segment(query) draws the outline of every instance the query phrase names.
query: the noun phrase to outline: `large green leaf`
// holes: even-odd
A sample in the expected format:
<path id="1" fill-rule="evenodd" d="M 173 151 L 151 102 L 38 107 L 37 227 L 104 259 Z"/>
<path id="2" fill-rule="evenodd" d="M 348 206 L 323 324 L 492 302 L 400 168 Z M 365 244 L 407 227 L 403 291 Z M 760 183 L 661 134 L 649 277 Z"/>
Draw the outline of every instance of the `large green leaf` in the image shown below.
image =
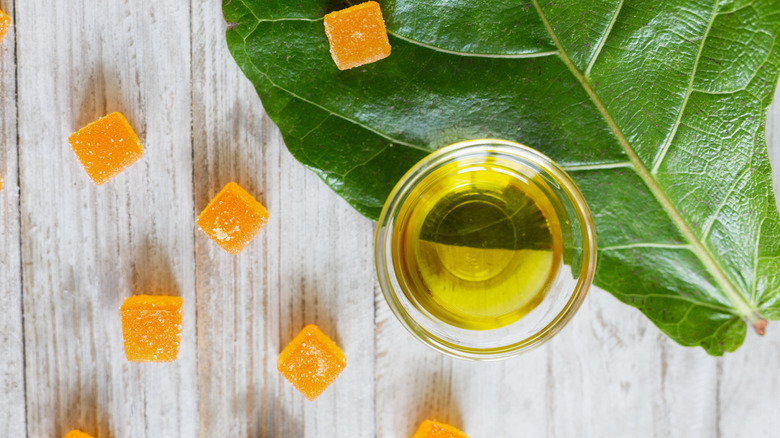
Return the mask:
<path id="1" fill-rule="evenodd" d="M 565 167 L 580 185 L 595 215 L 600 247 L 596 284 L 641 311 L 674 340 L 688 346 L 699 345 L 713 355 L 736 349 L 744 340 L 747 320 L 762 329 L 762 318 L 780 319 L 780 222 L 773 196 L 763 127 L 780 68 L 776 44 L 780 23 L 780 0 L 478 0 L 380 0 L 393 47 L 390 58 L 359 68 L 340 72 L 331 59 L 322 21 L 323 14 L 349 6 L 347 2 L 320 0 L 224 0 L 224 14 L 231 25 L 227 35 L 228 46 L 240 67 L 254 84 L 270 117 L 277 123 L 292 154 L 367 217 L 376 218 L 389 191 L 404 172 L 430 151 L 456 141 L 489 136 L 514 140 L 539 149 Z"/>

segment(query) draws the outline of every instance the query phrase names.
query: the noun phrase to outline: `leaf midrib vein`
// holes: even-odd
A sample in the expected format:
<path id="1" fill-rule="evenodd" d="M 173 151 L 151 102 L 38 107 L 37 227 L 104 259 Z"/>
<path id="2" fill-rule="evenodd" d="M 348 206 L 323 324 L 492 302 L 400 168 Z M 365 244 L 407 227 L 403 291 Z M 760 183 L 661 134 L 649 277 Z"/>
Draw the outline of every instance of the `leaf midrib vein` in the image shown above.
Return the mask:
<path id="1" fill-rule="evenodd" d="M 693 251 L 711 274 L 734 306 L 738 315 L 754 323 L 761 318 L 734 286 L 702 241 L 701 242 L 666 194 L 656 179 L 644 165 L 604 104 L 589 82 L 577 68 L 567 54 L 537 0 L 531 0 L 551 38 L 558 49 L 560 57 L 587 93 L 610 127 L 628 156 L 633 165 L 634 169 L 648 187 L 670 217 L 691 244 Z M 701 41 L 699 49 L 700 54 L 715 15 L 717 15 L 718 1 L 716 1 L 712 19 Z"/>
<path id="2" fill-rule="evenodd" d="M 540 6 L 537 0 L 531 0 L 545 27 L 557 48 L 557 54 L 575 77 L 589 96 L 610 127 L 628 156 L 634 169 L 690 243 L 693 251 L 711 274 L 737 310 L 736 314 L 753 322 L 760 318 L 751 306 L 733 285 L 705 245 L 698 238 L 668 197 L 650 171 L 645 167 L 590 83 L 573 63 L 562 46 Z M 330 110 L 278 85 L 264 72 L 258 68 L 251 56 L 247 54 L 247 58 L 258 73 L 262 74 L 271 85 L 315 107 L 360 126 L 395 143 L 425 151 L 429 149 L 409 143 L 396 140 L 377 130 Z M 267 21 L 318 21 L 322 19 L 292 18 L 286 19 L 262 20 L 247 6 L 243 0 L 239 0 L 258 22 Z M 697 63 L 708 33 L 717 14 L 718 2 L 716 2 L 713 15 L 702 39 L 696 61 Z M 688 92 L 685 97 L 686 103 L 691 93 L 694 73 L 694 68 Z M 416 41 L 406 38 L 409 43 L 427 46 Z M 432 50 L 443 51 L 433 46 L 428 46 Z M 244 37 L 244 49 L 246 52 L 246 37 Z M 673 128 L 675 131 L 679 123 L 679 119 Z M 475 56 L 472 54 L 460 53 L 465 56 Z M 449 54 L 460 54 L 457 51 Z M 398 39 L 404 39 L 395 34 Z M 605 34 L 604 41 L 609 36 Z M 684 103 L 680 115 L 684 110 Z"/>

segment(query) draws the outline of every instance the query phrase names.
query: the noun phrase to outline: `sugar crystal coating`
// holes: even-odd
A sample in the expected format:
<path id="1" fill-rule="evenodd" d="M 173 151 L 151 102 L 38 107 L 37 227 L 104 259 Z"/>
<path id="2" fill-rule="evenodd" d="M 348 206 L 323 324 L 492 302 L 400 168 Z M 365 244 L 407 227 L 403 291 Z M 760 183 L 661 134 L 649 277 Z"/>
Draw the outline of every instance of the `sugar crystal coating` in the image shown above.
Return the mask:
<path id="1" fill-rule="evenodd" d="M 121 113 L 114 112 L 84 127 L 69 137 L 69 142 L 74 152 L 90 178 L 98 185 L 103 184 L 137 161 L 144 154 L 144 150 L 137 136 L 125 118 Z"/>
<path id="2" fill-rule="evenodd" d="M 72 430 L 63 438 L 93 438 L 92 436 L 79 430 Z"/>
<path id="3" fill-rule="evenodd" d="M 463 432 L 449 425 L 431 420 L 423 421 L 414 435 L 413 438 L 468 438 L 468 436 Z"/>
<path id="4" fill-rule="evenodd" d="M 183 301 L 181 297 L 137 295 L 126 299 L 121 308 L 121 316 L 125 353 L 128 361 L 135 362 L 170 362 L 175 360 L 179 350 L 182 326 L 182 309 Z"/>
<path id="5" fill-rule="evenodd" d="M 312 401 L 318 397 L 338 376 L 346 366 L 346 357 L 340 348 L 316 326 L 312 324 L 305 327 L 284 349 L 278 359 L 277 365 L 280 373 L 289 381 L 308 399 Z"/>
<path id="6" fill-rule="evenodd" d="M 390 56 L 391 49 L 379 4 L 374 1 L 369 1 L 345 9 L 327 14 L 324 18 L 325 31 L 329 41 L 331 54 L 335 63 L 341 71 L 374 62 Z"/>
<path id="7" fill-rule="evenodd" d="M 234 181 L 226 185 L 209 203 L 199 216 L 196 223 L 208 236 L 229 253 L 238 254 L 251 242 L 265 225 L 269 216 L 266 208 Z"/>
<path id="8" fill-rule="evenodd" d="M 3 40 L 12 23 L 12 21 L 10 17 L 2 11 L 0 11 L 0 43 Z"/>

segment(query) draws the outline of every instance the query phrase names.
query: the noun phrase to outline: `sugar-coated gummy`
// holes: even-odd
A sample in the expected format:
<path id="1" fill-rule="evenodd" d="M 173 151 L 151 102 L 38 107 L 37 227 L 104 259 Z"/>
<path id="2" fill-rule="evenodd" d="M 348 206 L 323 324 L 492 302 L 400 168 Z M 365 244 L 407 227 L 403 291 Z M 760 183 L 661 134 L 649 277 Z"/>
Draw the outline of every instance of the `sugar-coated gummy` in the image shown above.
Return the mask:
<path id="1" fill-rule="evenodd" d="M 389 56 L 391 51 L 386 29 L 379 4 L 374 1 L 369 1 L 345 9 L 327 14 L 324 18 L 325 31 L 329 41 L 332 58 L 340 70 L 345 70 L 381 60 Z"/>
<path id="2" fill-rule="evenodd" d="M 463 432 L 449 425 L 432 420 L 425 420 L 420 425 L 413 438 L 468 438 L 468 436 Z"/>
<path id="3" fill-rule="evenodd" d="M 3 40 L 12 23 L 12 21 L 10 17 L 2 11 L 0 9 L 0 43 Z"/>
<path id="4" fill-rule="evenodd" d="M 313 401 L 336 379 L 346 366 L 346 357 L 341 349 L 314 324 L 305 327 L 285 348 L 279 356 L 277 364 L 279 372 L 297 389 L 308 399 Z"/>
<path id="5" fill-rule="evenodd" d="M 79 430 L 72 430 L 67 434 L 66 434 L 64 438 L 93 438 L 92 436 Z"/>
<path id="6" fill-rule="evenodd" d="M 171 296 L 159 296 L 137 295 L 126 299 L 121 307 L 121 317 L 125 352 L 127 360 L 133 362 L 170 362 L 175 360 L 179 350 L 182 326 L 182 298 Z"/>
<path id="7" fill-rule="evenodd" d="M 266 208 L 235 182 L 230 182 L 213 198 L 197 218 L 197 224 L 208 236 L 229 253 L 236 255 L 240 253 L 257 235 L 267 222 L 269 216 Z"/>
<path id="8" fill-rule="evenodd" d="M 134 163 L 143 156 L 144 150 L 139 139 L 126 119 L 121 113 L 114 112 L 84 127 L 70 136 L 69 142 L 74 152 L 89 176 L 95 184 L 102 185 Z"/>

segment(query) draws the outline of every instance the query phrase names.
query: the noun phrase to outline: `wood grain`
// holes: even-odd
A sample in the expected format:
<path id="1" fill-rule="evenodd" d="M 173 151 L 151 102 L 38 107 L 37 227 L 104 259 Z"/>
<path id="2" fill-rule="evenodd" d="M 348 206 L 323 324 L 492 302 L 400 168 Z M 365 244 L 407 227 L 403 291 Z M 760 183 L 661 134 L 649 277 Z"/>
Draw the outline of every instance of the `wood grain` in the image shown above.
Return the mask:
<path id="1" fill-rule="evenodd" d="M 0 436 L 9 437 L 26 436 L 24 381 L 24 362 L 23 351 L 21 261 L 19 225 L 18 166 L 16 91 L 15 31 L 13 26 L 7 33 L 0 46 L 0 145 L 0 177 L 3 181 L 0 191 L 0 309 L 2 313 L 0 320 L 0 381 Z M 0 1 L 0 9 L 13 18 L 14 14 L 14 6 L 11 0 Z"/>
<path id="2" fill-rule="evenodd" d="M 17 5 L 19 134 L 26 357 L 27 423 L 29 437 L 59 437 L 74 427 L 99 437 L 193 437 L 197 430 L 197 390 L 195 352 L 195 305 L 192 215 L 190 84 L 190 63 L 190 9 L 185 2 L 157 2 L 73 0 L 65 7 L 53 7 L 49 0 L 27 0 Z M 118 310 L 124 298 L 137 293 L 182 295 L 185 304 L 183 341 L 178 361 L 170 364 L 136 364 L 125 361 Z M 97 187 L 89 181 L 66 141 L 71 132 L 111 111 L 123 111 L 146 147 L 143 159 L 105 185 Z"/>
<path id="3" fill-rule="evenodd" d="M 59 437 L 78 427 L 100 438 L 189 437 L 409 437 L 423 418 L 435 418 L 462 428 L 474 438 L 526 437 L 720 437 L 775 436 L 780 428 L 780 377 L 773 367 L 780 359 L 780 325 L 771 324 L 764 339 L 750 333 L 743 348 L 720 359 L 672 343 L 638 312 L 595 289 L 571 324 L 553 341 L 519 358 L 493 363 L 472 363 L 441 356 L 414 340 L 397 322 L 378 291 L 373 264 L 373 224 L 363 218 L 288 154 L 280 135 L 226 48 L 220 0 L 158 2 L 73 0 L 59 9 L 46 0 L 0 1 L 0 7 L 17 21 L 0 46 L 0 173 L 6 182 L 0 193 L 0 353 L 0 436 Z M 171 364 L 132 364 L 124 359 L 118 310 L 123 298 L 136 293 L 181 295 L 185 300 L 183 346 L 178 360 Z M 92 186 L 66 143 L 68 133 L 113 110 L 124 112 L 146 146 L 146 157 L 103 187 Z M 315 402 L 307 401 L 275 371 L 279 351 L 307 323 L 316 323 L 345 350 L 349 363 L 343 375 Z M 237 181 L 267 206 L 272 219 L 257 239 L 239 256 L 229 256 L 196 228 L 193 220 L 210 198 L 228 181 Z M 774 106 L 767 129 L 772 163 L 780 169 L 780 105 Z"/>
<path id="4" fill-rule="evenodd" d="M 220 1 L 193 2 L 193 118 L 195 205 L 200 210 L 226 182 L 237 181 L 266 206 L 271 218 L 257 239 L 236 258 L 226 253 L 199 231 L 197 242 L 198 340 L 201 436 L 320 437 L 367 437 L 374 432 L 374 321 L 373 224 L 356 213 L 315 176 L 297 163 L 285 149 L 279 132 L 263 112 L 259 99 L 228 53 L 225 41 L 226 24 L 221 18 Z M 334 384 L 314 402 L 307 401 L 275 370 L 279 351 L 308 323 L 315 323 L 338 343 L 348 357 L 348 366 Z"/>

